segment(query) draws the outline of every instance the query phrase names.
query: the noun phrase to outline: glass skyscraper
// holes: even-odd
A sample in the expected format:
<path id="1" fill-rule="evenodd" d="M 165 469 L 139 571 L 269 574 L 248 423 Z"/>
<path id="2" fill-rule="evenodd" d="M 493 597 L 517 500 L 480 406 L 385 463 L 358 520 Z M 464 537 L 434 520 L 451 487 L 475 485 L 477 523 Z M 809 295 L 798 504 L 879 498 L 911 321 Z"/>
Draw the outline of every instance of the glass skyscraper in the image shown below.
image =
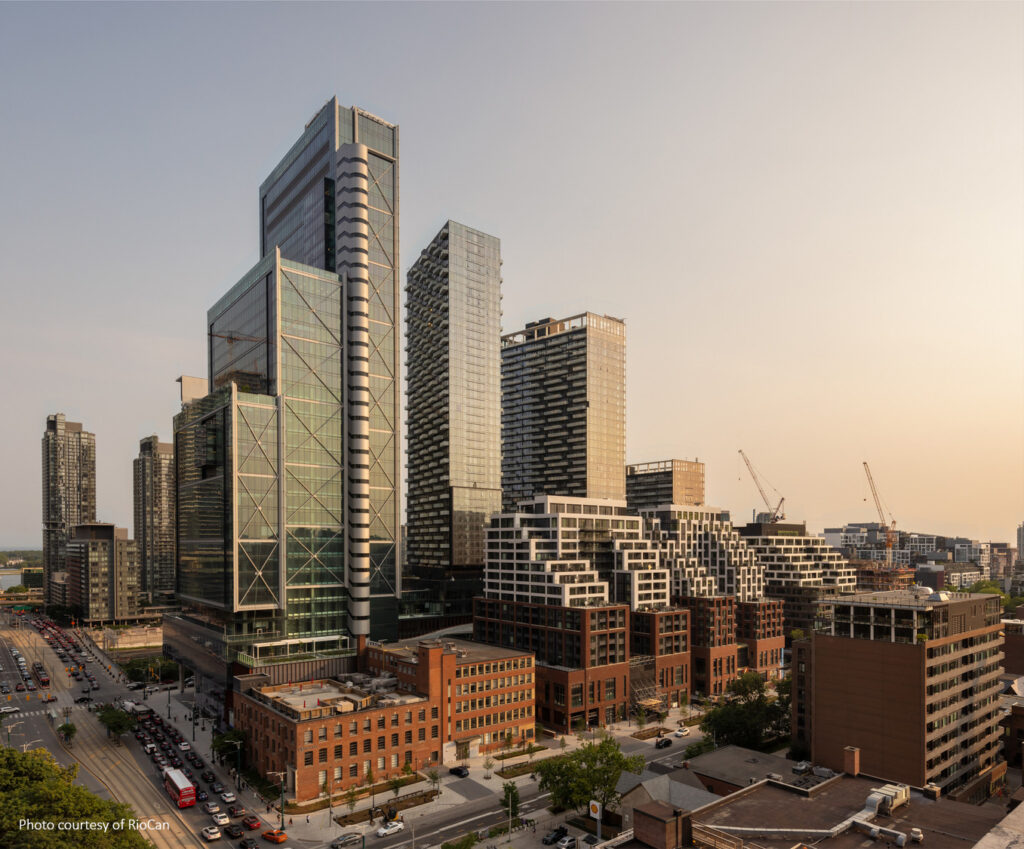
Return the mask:
<path id="1" fill-rule="evenodd" d="M 346 656 L 367 638 L 393 632 L 400 584 L 400 512 L 398 287 L 397 127 L 333 99 L 324 106 L 260 188 L 261 260 L 207 312 L 210 395 L 187 402 L 175 420 L 177 488 L 177 591 L 185 610 L 165 623 L 165 648 L 210 679 L 229 685 L 231 664 L 267 670 L 288 661 L 291 677 L 340 673 L 342 666 L 323 666 Z"/>
<path id="2" fill-rule="evenodd" d="M 443 591 L 459 579 L 470 579 L 472 585 L 458 593 L 462 609 L 451 610 L 453 600 L 446 593 L 444 615 L 472 618 L 471 598 L 482 589 L 485 526 L 501 505 L 501 418 L 500 369 L 501 273 L 500 242 L 497 238 L 449 220 L 409 269 L 407 290 L 408 482 L 406 557 L 409 571 L 420 579 L 439 581 Z"/>

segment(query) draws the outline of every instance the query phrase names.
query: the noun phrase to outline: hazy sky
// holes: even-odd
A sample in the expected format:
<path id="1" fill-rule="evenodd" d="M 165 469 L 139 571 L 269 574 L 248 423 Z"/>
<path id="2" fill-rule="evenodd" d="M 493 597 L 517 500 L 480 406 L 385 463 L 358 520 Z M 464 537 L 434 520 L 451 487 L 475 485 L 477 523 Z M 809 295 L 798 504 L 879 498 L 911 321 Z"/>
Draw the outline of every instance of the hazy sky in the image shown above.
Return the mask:
<path id="1" fill-rule="evenodd" d="M 333 95 L 401 125 L 402 273 L 448 217 L 495 235 L 502 241 L 504 329 L 517 331 L 528 320 L 592 310 L 627 319 L 628 461 L 698 457 L 707 463 L 708 499 L 744 520 L 761 501 L 736 452 L 741 447 L 786 498 L 789 516 L 813 527 L 876 518 L 860 462 L 869 460 L 882 495 L 902 528 L 1010 541 L 1024 506 L 1024 4 L 972 3 L 416 4 L 1 4 L 0 14 L 0 244 L 3 268 L 0 344 L 5 382 L 0 434 L 0 546 L 40 545 L 40 440 L 47 413 L 62 411 L 97 434 L 99 519 L 132 526 L 131 462 L 141 437 L 154 432 L 169 440 L 180 374 L 205 374 L 205 310 L 258 259 L 258 186 L 322 104 Z"/>

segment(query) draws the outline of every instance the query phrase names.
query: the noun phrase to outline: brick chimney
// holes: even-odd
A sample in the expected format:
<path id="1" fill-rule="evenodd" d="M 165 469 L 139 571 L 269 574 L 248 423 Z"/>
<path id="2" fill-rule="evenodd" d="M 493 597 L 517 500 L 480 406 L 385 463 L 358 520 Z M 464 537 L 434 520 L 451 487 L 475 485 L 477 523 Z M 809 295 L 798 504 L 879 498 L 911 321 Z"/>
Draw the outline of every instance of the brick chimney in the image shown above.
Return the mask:
<path id="1" fill-rule="evenodd" d="M 843 761 L 843 771 L 854 778 L 859 775 L 860 767 L 860 750 L 858 747 L 848 746 L 844 748 Z"/>

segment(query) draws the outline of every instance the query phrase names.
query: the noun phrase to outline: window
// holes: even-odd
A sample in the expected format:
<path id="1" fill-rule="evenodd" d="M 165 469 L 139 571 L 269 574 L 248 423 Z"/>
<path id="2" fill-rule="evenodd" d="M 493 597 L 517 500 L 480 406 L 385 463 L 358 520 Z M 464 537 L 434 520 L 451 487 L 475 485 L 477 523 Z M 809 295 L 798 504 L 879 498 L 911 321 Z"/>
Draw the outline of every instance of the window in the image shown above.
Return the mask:
<path id="1" fill-rule="evenodd" d="M 431 739 L 435 739 L 439 737 L 439 730 L 437 725 L 433 725 L 431 731 Z"/>
<path id="2" fill-rule="evenodd" d="M 385 748 L 385 736 L 382 735 L 377 738 L 377 749 L 379 750 Z"/>
<path id="3" fill-rule="evenodd" d="M 425 721 L 426 715 L 426 713 L 424 709 L 420 709 L 418 712 L 418 720 L 421 722 Z"/>
<path id="4" fill-rule="evenodd" d="M 392 713 L 391 723 L 392 727 L 396 727 L 399 723 L 399 713 Z"/>
<path id="5" fill-rule="evenodd" d="M 418 740 L 423 741 L 426 739 L 425 734 L 425 728 L 422 727 L 418 729 Z"/>
<path id="6" fill-rule="evenodd" d="M 412 737 L 412 731 L 410 730 L 405 731 L 404 740 L 405 744 L 410 744 L 413 742 Z"/>
<path id="7" fill-rule="evenodd" d="M 385 768 L 386 761 L 384 756 L 378 758 L 377 763 L 377 768 L 379 773 L 383 773 L 386 767 Z"/>
<path id="8" fill-rule="evenodd" d="M 333 780 L 337 781 L 343 778 L 342 771 L 342 767 L 334 767 L 333 774 Z"/>
<path id="9" fill-rule="evenodd" d="M 334 756 L 333 756 L 335 760 L 343 758 L 343 746 L 340 744 L 334 746 Z"/>
<path id="10" fill-rule="evenodd" d="M 355 735 L 358 731 L 358 721 L 354 720 L 350 722 L 349 733 Z"/>
<path id="11" fill-rule="evenodd" d="M 351 741 L 349 745 L 349 756 L 356 756 L 358 753 L 358 743 L 355 741 Z"/>
<path id="12" fill-rule="evenodd" d="M 396 748 L 399 744 L 399 734 L 394 732 L 391 736 L 391 745 Z"/>
<path id="13" fill-rule="evenodd" d="M 313 751 L 309 751 L 304 753 L 304 765 L 309 766 L 313 765 Z"/>
<path id="14" fill-rule="evenodd" d="M 326 763 L 328 759 L 327 756 L 328 752 L 327 748 L 320 748 L 318 754 L 318 763 Z"/>
<path id="15" fill-rule="evenodd" d="M 391 768 L 393 769 L 397 768 L 399 764 L 399 757 L 397 753 L 391 755 L 391 762 L 390 760 Z"/>
<path id="16" fill-rule="evenodd" d="M 349 767 L 349 778 L 358 778 L 358 764 L 352 763 Z"/>
<path id="17" fill-rule="evenodd" d="M 386 727 L 386 722 L 385 717 L 382 715 L 378 717 L 377 724 L 377 729 L 382 729 Z"/>
<path id="18" fill-rule="evenodd" d="M 412 752 L 407 750 L 406 750 L 404 754 L 404 761 L 407 765 L 412 763 Z"/>
<path id="19" fill-rule="evenodd" d="M 438 708 L 437 706 L 433 706 L 431 709 L 431 718 L 433 719 L 437 719 L 439 715 Z"/>
<path id="20" fill-rule="evenodd" d="M 372 748 L 372 740 L 368 738 L 363 740 L 363 753 L 367 753 L 371 752 Z"/>
<path id="21" fill-rule="evenodd" d="M 312 728 L 304 731 L 303 739 L 304 743 L 313 743 L 313 735 Z"/>
<path id="22" fill-rule="evenodd" d="M 411 710 L 406 712 L 405 717 L 405 724 L 411 724 L 412 722 L 412 712 Z"/>
<path id="23" fill-rule="evenodd" d="M 327 773 L 324 769 L 318 772 L 318 786 L 322 788 L 327 782 Z"/>
<path id="24" fill-rule="evenodd" d="M 318 741 L 325 741 L 327 738 L 327 730 L 326 726 L 319 727 L 318 736 Z"/>

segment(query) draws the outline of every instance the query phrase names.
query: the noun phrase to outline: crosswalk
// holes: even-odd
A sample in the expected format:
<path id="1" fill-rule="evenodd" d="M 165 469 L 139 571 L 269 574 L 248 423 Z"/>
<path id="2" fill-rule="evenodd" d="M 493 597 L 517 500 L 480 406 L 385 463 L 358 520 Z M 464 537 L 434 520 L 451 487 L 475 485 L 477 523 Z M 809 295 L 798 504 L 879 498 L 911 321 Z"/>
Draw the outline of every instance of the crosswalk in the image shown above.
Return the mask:
<path id="1" fill-rule="evenodd" d="M 58 705 L 54 703 L 52 708 L 44 708 L 32 710 L 20 710 L 17 715 L 21 717 L 43 716 L 47 714 L 51 709 L 56 710 Z M 74 705 L 70 708 L 75 711 L 87 710 L 87 706 L 83 705 Z M 63 711 L 64 706 L 61 706 L 60 710 Z"/>

